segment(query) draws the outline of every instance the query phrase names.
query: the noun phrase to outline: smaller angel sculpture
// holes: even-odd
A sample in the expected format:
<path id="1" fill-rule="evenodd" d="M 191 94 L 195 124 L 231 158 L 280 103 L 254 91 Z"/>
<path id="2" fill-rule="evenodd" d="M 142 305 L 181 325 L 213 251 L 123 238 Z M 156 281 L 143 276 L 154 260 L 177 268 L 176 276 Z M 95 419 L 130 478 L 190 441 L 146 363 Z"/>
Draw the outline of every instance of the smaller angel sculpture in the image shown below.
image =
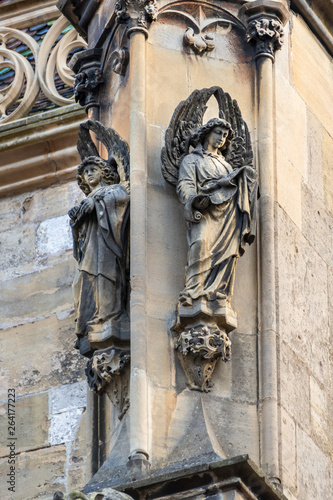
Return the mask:
<path id="1" fill-rule="evenodd" d="M 206 359 L 205 365 L 184 369 L 192 372 L 192 388 L 203 388 L 213 367 L 206 365 L 207 358 L 216 362 L 217 357 L 230 358 L 230 342 L 226 334 L 237 326 L 236 314 L 232 310 L 230 303 L 233 292 L 237 259 L 244 253 L 245 244 L 253 242 L 256 230 L 256 209 L 258 193 L 257 173 L 252 164 L 252 151 L 249 133 L 236 102 L 218 86 L 194 92 L 176 108 L 166 135 L 166 146 L 162 151 L 163 173 L 167 181 L 175 185 L 180 200 L 184 205 L 187 228 L 188 252 L 185 273 L 185 286 L 179 297 L 176 319 L 173 329 L 180 334 L 177 346 L 184 356 L 190 351 Z M 218 101 L 220 117 L 211 119 L 204 126 L 202 123 L 207 101 L 213 94 Z"/>
<path id="2" fill-rule="evenodd" d="M 83 355 L 91 356 L 94 348 L 106 347 L 113 344 L 115 340 L 129 340 L 129 331 L 127 307 L 128 283 L 128 230 L 129 208 L 129 151 L 127 143 L 112 129 L 107 129 L 102 123 L 89 121 L 80 125 L 78 148 L 82 161 L 77 170 L 77 183 L 86 196 L 80 205 L 74 207 L 68 212 L 74 240 L 74 256 L 78 263 L 78 271 L 73 284 L 77 341 L 76 346 Z M 101 158 L 88 130 L 92 130 L 108 150 L 108 161 Z"/>

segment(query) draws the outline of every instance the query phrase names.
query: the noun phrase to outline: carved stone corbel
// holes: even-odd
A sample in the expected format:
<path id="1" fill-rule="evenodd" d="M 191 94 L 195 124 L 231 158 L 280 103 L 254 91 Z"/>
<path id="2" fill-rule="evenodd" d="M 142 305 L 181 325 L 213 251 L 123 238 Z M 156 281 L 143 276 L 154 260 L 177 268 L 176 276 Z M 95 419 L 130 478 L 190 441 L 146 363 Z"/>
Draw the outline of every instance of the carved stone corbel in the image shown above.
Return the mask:
<path id="1" fill-rule="evenodd" d="M 85 371 L 87 378 L 88 384 L 92 391 L 100 395 L 106 393 L 112 403 L 119 410 L 119 420 L 123 417 L 129 407 L 129 369 L 130 353 L 129 349 L 119 348 L 114 346 L 103 350 L 99 350 L 95 351 L 93 357 L 89 360 Z"/>
<path id="2" fill-rule="evenodd" d="M 230 360 L 231 354 L 231 342 L 225 330 L 219 329 L 217 325 L 213 323 L 202 322 L 193 328 L 189 327 L 180 333 L 176 342 L 175 348 L 177 349 L 182 366 L 189 382 L 189 388 L 208 392 L 210 379 L 218 359 L 225 361 Z"/>
<path id="3" fill-rule="evenodd" d="M 69 64 L 70 67 L 76 74 L 74 85 L 74 93 L 75 101 L 80 103 L 80 105 L 85 107 L 86 113 L 92 107 L 99 107 L 99 92 L 98 92 L 100 84 L 104 82 L 101 70 L 100 58 L 102 53 L 102 49 L 94 49 L 89 49 L 74 55 Z"/>

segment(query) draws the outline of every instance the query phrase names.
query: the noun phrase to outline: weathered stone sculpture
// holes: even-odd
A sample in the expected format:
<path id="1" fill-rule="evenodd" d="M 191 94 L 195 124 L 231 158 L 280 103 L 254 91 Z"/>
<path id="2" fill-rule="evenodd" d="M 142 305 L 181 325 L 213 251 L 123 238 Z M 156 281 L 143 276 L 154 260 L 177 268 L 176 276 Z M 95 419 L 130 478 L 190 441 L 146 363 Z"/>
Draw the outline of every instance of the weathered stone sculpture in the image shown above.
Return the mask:
<path id="1" fill-rule="evenodd" d="M 78 262 L 78 272 L 73 285 L 76 317 L 77 346 L 82 354 L 90 355 L 93 349 L 110 346 L 117 340 L 128 340 L 128 316 L 126 308 L 128 287 L 127 269 L 128 265 L 128 237 L 129 191 L 128 173 L 129 157 L 128 146 L 113 129 L 108 129 L 98 122 L 88 121 L 80 127 L 78 149 L 83 161 L 78 167 L 77 180 L 80 187 L 86 196 L 79 206 L 73 207 L 69 212 L 74 242 L 74 256 Z M 100 157 L 90 136 L 89 129 L 96 132 L 108 150 L 109 156 L 107 162 Z"/>
<path id="2" fill-rule="evenodd" d="M 252 151 L 247 127 L 241 116 L 237 103 L 217 87 L 195 92 L 176 109 L 166 135 L 166 145 L 162 153 L 165 178 L 177 186 L 177 193 L 184 206 L 187 223 L 188 255 L 185 276 L 185 286 L 179 297 L 176 321 L 173 328 L 179 335 L 176 345 L 180 353 L 183 367 L 187 375 L 191 388 L 205 390 L 218 358 L 230 360 L 230 341 L 227 334 L 237 326 L 236 316 L 230 305 L 233 290 L 237 258 L 244 253 L 245 243 L 251 244 L 254 240 L 256 227 L 257 175 L 252 165 Z M 209 120 L 207 124 L 201 126 L 206 103 L 213 93 L 219 102 L 220 117 Z"/>

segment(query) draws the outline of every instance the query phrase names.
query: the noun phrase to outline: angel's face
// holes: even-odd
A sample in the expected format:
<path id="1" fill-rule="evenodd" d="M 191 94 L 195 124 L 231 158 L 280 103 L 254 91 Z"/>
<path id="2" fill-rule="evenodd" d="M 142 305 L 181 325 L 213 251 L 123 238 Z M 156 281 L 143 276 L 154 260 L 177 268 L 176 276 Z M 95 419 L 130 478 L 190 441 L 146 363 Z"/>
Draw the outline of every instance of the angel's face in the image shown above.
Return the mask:
<path id="1" fill-rule="evenodd" d="M 217 150 L 218 149 L 222 148 L 225 143 L 229 133 L 229 130 L 226 128 L 220 125 L 216 126 L 210 131 L 206 137 L 205 142 L 205 148 L 209 151 Z"/>
<path id="2" fill-rule="evenodd" d="M 88 186 L 92 189 L 94 189 L 100 185 L 102 180 L 102 176 L 100 168 L 96 165 L 96 164 L 92 163 L 85 166 L 83 172 L 83 176 L 84 180 Z"/>

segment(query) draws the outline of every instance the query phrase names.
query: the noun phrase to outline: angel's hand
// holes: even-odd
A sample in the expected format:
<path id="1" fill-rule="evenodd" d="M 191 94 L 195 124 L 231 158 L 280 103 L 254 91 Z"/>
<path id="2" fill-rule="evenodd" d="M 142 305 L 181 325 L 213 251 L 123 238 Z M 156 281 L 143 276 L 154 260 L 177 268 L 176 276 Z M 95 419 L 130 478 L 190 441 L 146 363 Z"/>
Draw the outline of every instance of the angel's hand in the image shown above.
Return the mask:
<path id="1" fill-rule="evenodd" d="M 80 209 L 80 215 L 86 215 L 92 212 L 94 208 L 94 200 L 91 198 L 86 198 L 81 202 Z"/>
<path id="2" fill-rule="evenodd" d="M 73 207 L 68 211 L 68 216 L 73 220 L 75 219 L 79 210 L 79 206 L 77 205 Z"/>
<path id="3" fill-rule="evenodd" d="M 207 208 L 208 207 L 210 203 L 210 199 L 209 196 L 204 196 L 200 195 L 196 197 L 195 198 L 193 201 L 193 207 L 198 210 L 202 210 Z"/>

